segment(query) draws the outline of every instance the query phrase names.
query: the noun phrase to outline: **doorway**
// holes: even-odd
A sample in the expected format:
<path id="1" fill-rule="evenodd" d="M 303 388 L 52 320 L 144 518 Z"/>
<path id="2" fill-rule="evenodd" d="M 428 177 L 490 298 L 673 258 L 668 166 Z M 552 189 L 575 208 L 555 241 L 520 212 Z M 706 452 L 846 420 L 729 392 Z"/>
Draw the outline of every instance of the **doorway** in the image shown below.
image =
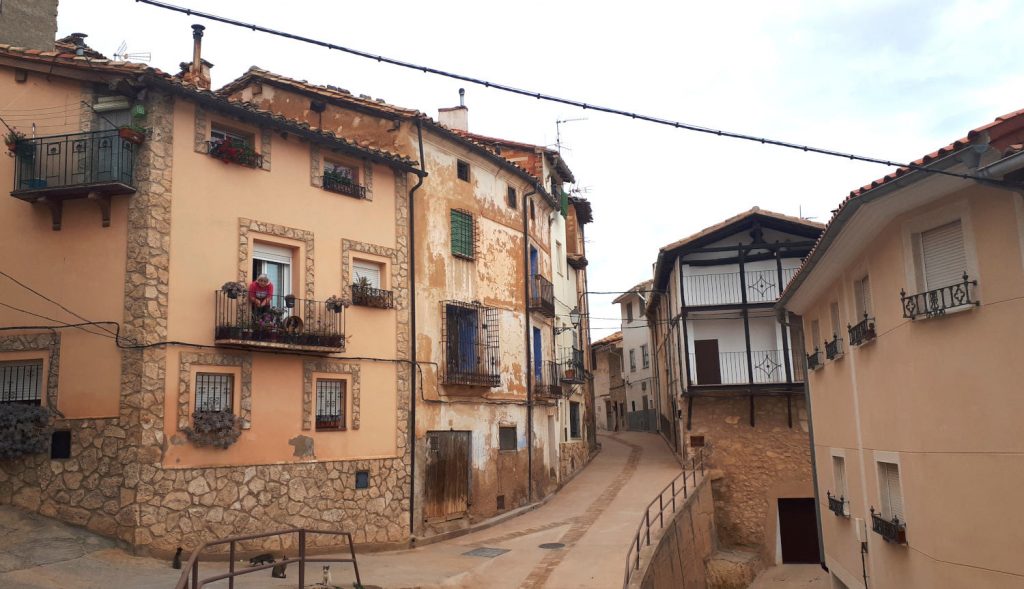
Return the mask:
<path id="1" fill-rule="evenodd" d="M 782 563 L 787 564 L 793 563 L 818 564 L 820 559 L 818 543 L 815 502 L 813 498 L 790 498 L 786 499 L 778 499 L 778 517 L 782 554 Z"/>
<path id="2" fill-rule="evenodd" d="M 697 384 L 704 385 L 721 384 L 721 371 L 720 369 L 718 339 L 710 339 L 706 340 L 694 340 L 694 349 L 696 366 Z"/>
<path id="3" fill-rule="evenodd" d="M 465 431 L 427 432 L 425 497 L 424 506 L 424 519 L 430 521 L 442 521 L 461 518 L 467 513 L 469 504 L 469 490 L 471 459 L 471 432 Z"/>

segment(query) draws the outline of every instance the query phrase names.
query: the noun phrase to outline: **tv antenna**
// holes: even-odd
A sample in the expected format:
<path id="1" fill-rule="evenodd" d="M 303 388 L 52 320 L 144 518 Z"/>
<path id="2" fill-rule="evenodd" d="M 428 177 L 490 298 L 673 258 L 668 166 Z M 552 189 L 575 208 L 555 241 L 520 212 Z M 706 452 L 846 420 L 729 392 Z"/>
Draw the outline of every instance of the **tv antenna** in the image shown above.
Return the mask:
<path id="1" fill-rule="evenodd" d="M 816 216 L 807 216 L 805 217 L 802 212 L 802 205 L 799 205 L 798 211 L 799 211 L 798 215 L 800 219 L 809 220 L 813 220 L 817 218 Z"/>
<path id="2" fill-rule="evenodd" d="M 115 61 L 120 61 L 147 62 L 151 60 L 151 52 L 128 52 L 127 43 L 123 40 L 113 55 Z"/>
<path id="3" fill-rule="evenodd" d="M 584 121 L 589 120 L 586 118 L 574 118 L 570 119 L 566 119 L 556 120 L 556 151 L 561 152 L 560 128 L 562 124 L 571 122 Z"/>

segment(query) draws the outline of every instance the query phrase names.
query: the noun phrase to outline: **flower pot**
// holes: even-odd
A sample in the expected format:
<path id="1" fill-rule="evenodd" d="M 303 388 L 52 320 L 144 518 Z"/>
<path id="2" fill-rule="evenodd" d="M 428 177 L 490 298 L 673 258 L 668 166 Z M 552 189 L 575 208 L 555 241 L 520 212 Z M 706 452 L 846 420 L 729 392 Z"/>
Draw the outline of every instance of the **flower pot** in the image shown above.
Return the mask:
<path id="1" fill-rule="evenodd" d="M 118 130 L 118 134 L 120 138 L 128 142 L 136 145 L 140 145 L 144 142 L 146 137 L 144 132 L 128 127 L 123 127 Z"/>
<path id="2" fill-rule="evenodd" d="M 288 309 L 294 308 L 296 299 L 294 295 L 286 295 L 284 298 L 285 304 Z"/>

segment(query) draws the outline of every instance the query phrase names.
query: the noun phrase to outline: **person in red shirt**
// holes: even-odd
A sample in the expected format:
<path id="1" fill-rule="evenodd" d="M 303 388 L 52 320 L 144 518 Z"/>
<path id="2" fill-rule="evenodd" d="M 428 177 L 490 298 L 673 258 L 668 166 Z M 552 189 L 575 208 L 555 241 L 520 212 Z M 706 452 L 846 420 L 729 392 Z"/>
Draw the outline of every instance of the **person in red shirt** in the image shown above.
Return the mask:
<path id="1" fill-rule="evenodd" d="M 266 274 L 260 274 L 257 279 L 250 284 L 248 290 L 248 299 L 255 316 L 260 316 L 270 310 L 274 291 L 274 287 Z"/>

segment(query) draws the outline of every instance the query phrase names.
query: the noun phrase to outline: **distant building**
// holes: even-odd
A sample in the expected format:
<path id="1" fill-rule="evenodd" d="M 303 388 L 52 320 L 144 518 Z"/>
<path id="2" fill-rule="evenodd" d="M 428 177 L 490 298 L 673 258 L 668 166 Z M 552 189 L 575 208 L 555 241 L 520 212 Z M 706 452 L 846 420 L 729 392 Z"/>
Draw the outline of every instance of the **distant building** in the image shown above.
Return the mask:
<path id="1" fill-rule="evenodd" d="M 625 418 L 624 424 L 627 429 L 634 431 L 657 431 L 658 411 L 656 405 L 658 401 L 655 395 L 649 325 L 645 314 L 647 303 L 651 298 L 652 280 L 647 280 L 631 288 L 625 293 L 614 299 L 612 303 L 620 305 L 623 359 Z"/>
<path id="2" fill-rule="evenodd" d="M 622 343 L 622 332 L 620 331 L 592 343 L 594 375 L 593 381 L 598 428 L 608 431 L 618 431 L 624 429 L 625 401 L 625 382 L 623 378 L 622 363 L 623 352 Z"/>
<path id="3" fill-rule="evenodd" d="M 1024 517 L 1015 507 L 1024 484 L 1024 439 L 1020 423 L 1024 369 L 1017 349 L 1024 323 L 1024 203 L 1018 190 L 1024 173 L 1024 110 L 1005 115 L 913 163 L 924 170 L 904 168 L 853 192 L 840 204 L 817 245 L 777 305 L 782 311 L 803 316 L 803 352 L 808 363 L 814 450 L 825 559 L 835 587 L 887 589 L 908 588 L 1024 587 Z M 971 175 L 973 179 L 932 173 L 928 170 Z"/>

